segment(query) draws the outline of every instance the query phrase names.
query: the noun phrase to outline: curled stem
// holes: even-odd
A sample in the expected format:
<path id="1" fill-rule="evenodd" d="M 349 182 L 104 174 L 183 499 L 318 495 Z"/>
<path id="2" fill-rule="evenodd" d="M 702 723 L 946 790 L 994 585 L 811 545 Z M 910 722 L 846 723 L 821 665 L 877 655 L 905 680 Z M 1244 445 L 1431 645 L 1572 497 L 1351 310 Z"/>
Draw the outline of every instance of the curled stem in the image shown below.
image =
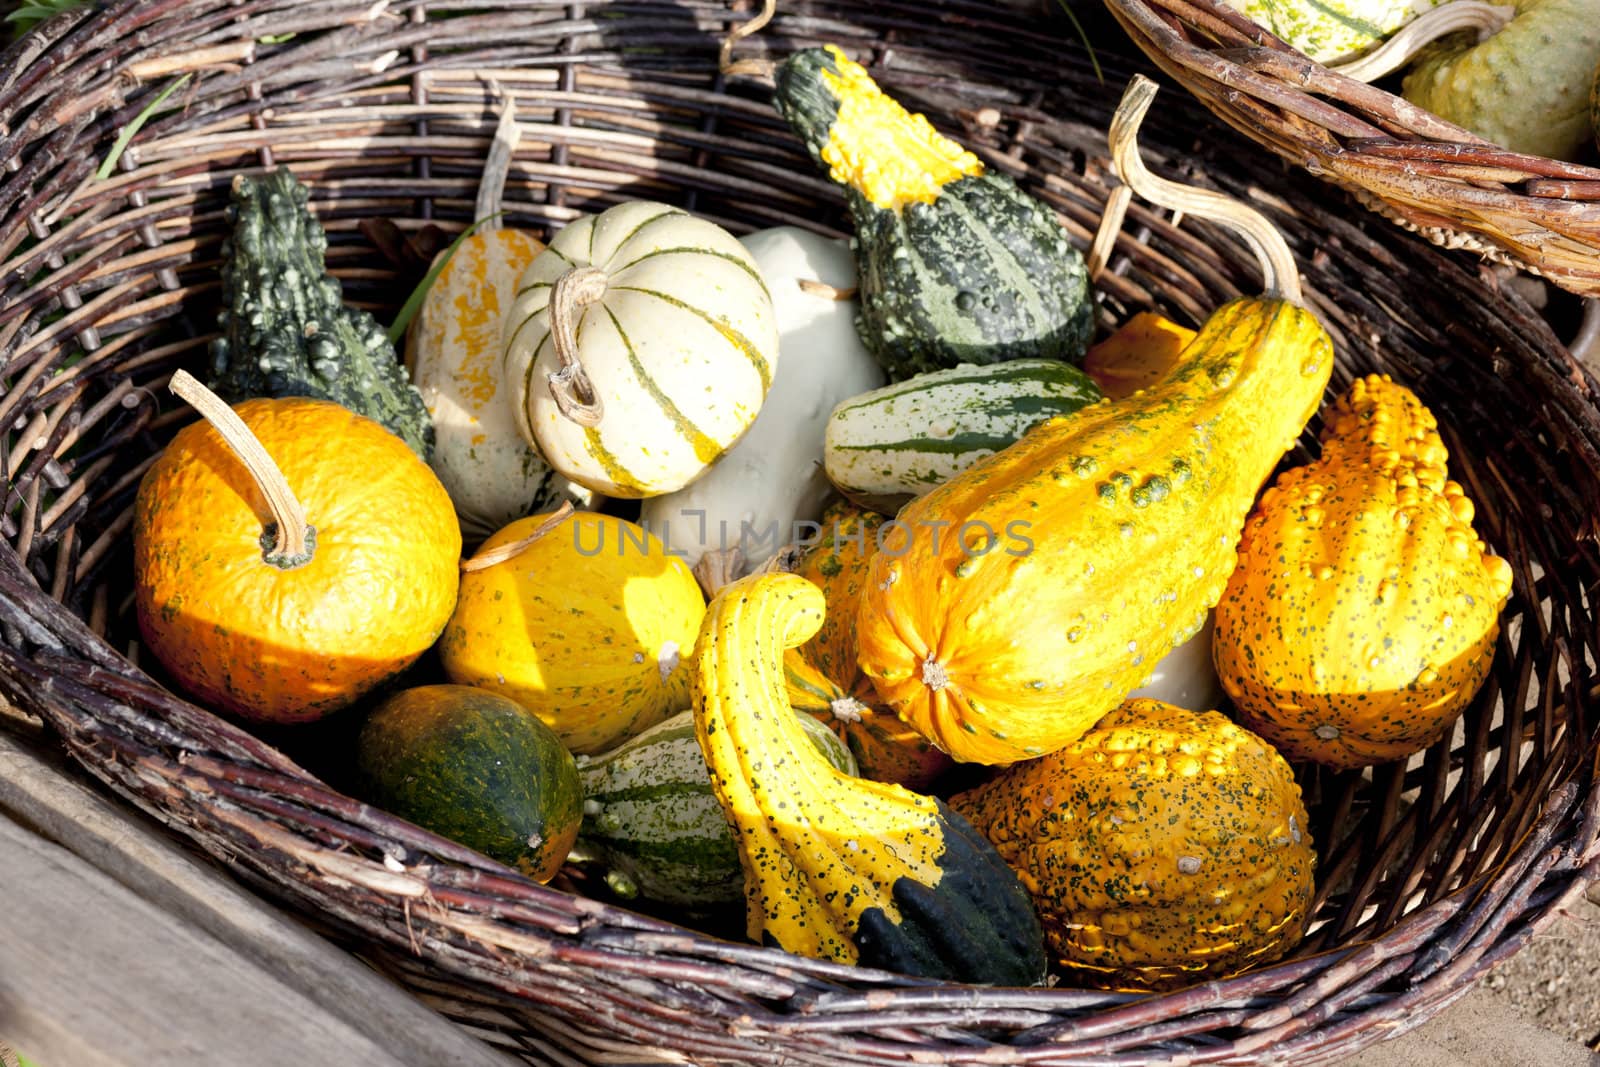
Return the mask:
<path id="1" fill-rule="evenodd" d="M 562 368 L 547 375 L 550 392 L 562 416 L 579 425 L 589 427 L 597 425 L 603 416 L 603 405 L 579 359 L 576 331 L 578 310 L 601 299 L 606 291 L 608 276 L 599 267 L 574 267 L 561 275 L 553 285 L 549 302 L 549 318 L 552 344 Z"/>
<path id="2" fill-rule="evenodd" d="M 1138 150 L 1137 131 L 1159 87 L 1143 75 L 1134 75 L 1111 121 L 1109 138 L 1112 160 L 1120 179 L 1138 195 L 1161 207 L 1211 220 L 1232 228 L 1258 258 L 1263 275 L 1264 292 L 1303 306 L 1304 300 L 1299 274 L 1291 250 L 1282 235 L 1263 214 L 1231 197 L 1159 178 L 1146 169 Z"/>
<path id="3" fill-rule="evenodd" d="M 1347 61 L 1328 65 L 1329 70 L 1360 82 L 1372 82 L 1404 66 L 1421 50 L 1438 39 L 1457 32 L 1476 31 L 1480 41 L 1498 32 L 1506 26 L 1515 14 L 1515 8 L 1487 3 L 1480 0 L 1452 0 L 1421 15 L 1399 30 L 1379 47 L 1368 53 Z"/>
<path id="4" fill-rule="evenodd" d="M 304 508 L 290 489 L 280 468 L 239 416 L 229 405 L 186 371 L 180 369 L 172 377 L 169 388 L 198 412 L 216 431 L 245 467 L 264 498 L 270 512 L 270 543 L 263 537 L 263 560 L 287 570 L 310 561 L 314 550 L 314 531 L 309 527 Z"/>
<path id="5" fill-rule="evenodd" d="M 479 553 L 459 564 L 460 570 L 467 573 L 483 570 L 516 557 L 545 536 L 563 521 L 574 514 L 575 509 L 570 502 L 565 502 L 557 510 L 542 521 L 527 535 L 520 539 Z"/>

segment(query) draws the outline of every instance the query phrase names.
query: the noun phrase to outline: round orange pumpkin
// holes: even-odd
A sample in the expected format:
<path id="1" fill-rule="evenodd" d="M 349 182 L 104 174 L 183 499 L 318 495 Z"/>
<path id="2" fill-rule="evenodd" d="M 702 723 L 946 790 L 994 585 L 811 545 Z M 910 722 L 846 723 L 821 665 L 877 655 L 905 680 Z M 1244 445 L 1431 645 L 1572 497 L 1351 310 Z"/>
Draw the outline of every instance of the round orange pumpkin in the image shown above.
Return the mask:
<path id="1" fill-rule="evenodd" d="M 406 667 L 430 647 L 450 617 L 457 593 L 461 539 L 452 504 L 436 476 L 403 441 L 378 423 L 330 402 L 301 398 L 245 400 L 232 410 L 280 469 L 283 481 L 303 507 L 308 531 L 304 558 L 269 562 L 276 529 L 265 495 L 241 458 L 209 422 L 201 420 L 180 430 L 141 481 L 134 508 L 133 543 L 138 622 L 147 647 L 185 689 L 209 704 L 259 722 L 311 721 L 347 705 Z"/>

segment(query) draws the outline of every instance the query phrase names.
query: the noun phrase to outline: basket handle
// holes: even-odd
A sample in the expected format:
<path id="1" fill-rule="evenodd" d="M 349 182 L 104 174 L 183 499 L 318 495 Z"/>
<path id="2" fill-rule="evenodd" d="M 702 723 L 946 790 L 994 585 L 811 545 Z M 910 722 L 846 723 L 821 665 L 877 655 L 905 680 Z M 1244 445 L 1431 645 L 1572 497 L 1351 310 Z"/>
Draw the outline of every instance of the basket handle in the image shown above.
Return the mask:
<path id="1" fill-rule="evenodd" d="M 1137 132 L 1159 87 L 1144 75 L 1134 75 L 1110 123 L 1109 140 L 1113 165 L 1119 177 L 1134 193 L 1161 207 L 1211 220 L 1232 228 L 1257 257 L 1263 274 L 1263 289 L 1267 294 L 1304 306 L 1304 296 L 1296 263 L 1287 242 L 1265 215 L 1232 197 L 1157 177 L 1145 167 L 1137 145 Z"/>

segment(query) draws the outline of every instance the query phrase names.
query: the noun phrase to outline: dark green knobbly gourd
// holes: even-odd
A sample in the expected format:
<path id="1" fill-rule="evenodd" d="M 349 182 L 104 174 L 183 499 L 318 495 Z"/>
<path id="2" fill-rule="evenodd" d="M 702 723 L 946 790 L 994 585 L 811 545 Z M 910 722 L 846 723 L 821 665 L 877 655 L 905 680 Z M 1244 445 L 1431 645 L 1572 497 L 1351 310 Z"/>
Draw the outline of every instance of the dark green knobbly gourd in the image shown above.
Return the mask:
<path id="1" fill-rule="evenodd" d="M 556 874 L 575 842 L 582 819 L 582 788 L 574 759 L 549 727 L 514 700 L 472 686 L 430 685 L 399 691 L 376 708 L 363 727 L 357 743 L 357 764 L 365 785 L 365 797 L 379 807 L 545 882 Z"/>
<path id="2" fill-rule="evenodd" d="M 937 132 L 921 114 L 912 114 L 878 88 L 864 69 L 833 46 L 796 52 L 777 72 L 777 108 L 832 178 L 844 186 L 857 234 L 861 308 L 857 326 L 864 343 L 894 380 L 963 363 L 984 364 L 1027 357 L 1080 361 L 1091 333 L 1091 303 L 1085 263 L 1053 214 L 1004 175 L 987 172 L 976 156 Z"/>
<path id="3" fill-rule="evenodd" d="M 433 427 L 422 398 L 412 385 L 384 331 L 370 313 L 344 306 L 340 283 L 325 271 L 326 234 L 307 209 L 307 191 L 285 167 L 265 176 L 234 178 L 228 217 L 234 229 L 223 247 L 223 310 L 218 319 L 224 335 L 213 342 L 210 388 L 232 404 L 251 397 L 307 396 L 332 401 L 387 426 L 426 460 L 432 449 Z"/>

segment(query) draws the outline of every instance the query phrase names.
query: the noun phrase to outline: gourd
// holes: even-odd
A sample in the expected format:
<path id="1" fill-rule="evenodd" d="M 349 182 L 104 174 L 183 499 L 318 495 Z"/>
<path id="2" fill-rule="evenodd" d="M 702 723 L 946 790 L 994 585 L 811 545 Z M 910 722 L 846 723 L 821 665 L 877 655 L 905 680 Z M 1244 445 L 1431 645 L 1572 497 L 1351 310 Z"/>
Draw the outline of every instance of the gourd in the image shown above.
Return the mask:
<path id="1" fill-rule="evenodd" d="M 466 539 L 474 543 L 508 523 L 531 514 L 552 511 L 568 494 L 570 487 L 519 434 L 500 370 L 503 319 L 511 307 L 521 275 L 544 245 L 530 233 L 512 228 L 496 228 L 469 234 L 454 250 L 432 283 L 408 333 L 407 366 L 434 427 L 434 446 L 430 464 L 452 497 Z"/>
<path id="2" fill-rule="evenodd" d="M 1591 84 L 1589 109 L 1591 129 L 1596 146 L 1600 146 L 1600 63 L 1597 63 L 1596 69 Z"/>
<path id="3" fill-rule="evenodd" d="M 1300 300 L 1298 279 L 1288 247 L 1265 219 L 1237 203 L 1152 179 L 1139 162 L 1132 136 L 1155 88 L 1147 79 L 1136 79 L 1112 123 L 1112 152 L 1122 178 L 1143 196 L 1242 227 L 1262 251 L 1267 296 L 1235 300 L 1215 310 L 1168 377 L 1122 402 L 1095 405 L 1039 425 L 1017 444 L 979 463 L 900 511 L 898 539 L 875 554 L 858 609 L 859 662 L 884 704 L 957 760 L 997 764 L 1043 755 L 1077 739 L 1146 677 L 1155 662 L 1196 633 L 1232 571 L 1240 529 L 1258 490 L 1317 408 L 1332 368 L 1332 341 Z"/>
<path id="4" fill-rule="evenodd" d="M 838 402 L 883 384 L 883 374 L 857 337 L 853 323 L 855 301 L 840 295 L 856 286 L 854 262 L 847 244 L 791 227 L 777 227 L 740 238 L 771 290 L 779 338 L 780 359 L 773 386 L 754 424 L 742 439 L 700 478 L 679 491 L 644 501 L 640 521 L 694 566 L 705 552 L 739 548 L 748 564 L 757 564 L 795 537 L 796 523 L 816 521 L 831 490 L 821 466 L 824 426 L 829 412 Z"/>
<path id="5" fill-rule="evenodd" d="M 183 687 L 212 706 L 249 719 L 281 723 L 313 720 L 345 706 L 406 668 L 434 643 L 455 605 L 461 539 L 449 497 L 431 470 L 403 441 L 377 423 L 334 403 L 307 398 L 253 399 L 230 408 L 182 370 L 172 377 L 172 388 L 206 417 L 180 430 L 142 478 L 135 498 L 132 527 L 135 604 L 143 643 Z"/>
<path id="6" fill-rule="evenodd" d="M 990 844 L 941 801 L 894 786 L 846 776 L 817 753 L 788 707 L 782 664 L 784 650 L 802 644 L 820 625 L 825 603 L 821 590 L 797 575 L 762 573 L 729 584 L 711 601 L 696 649 L 692 689 L 697 733 L 717 798 L 734 831 L 745 879 L 748 936 L 800 955 L 954 981 L 1025 985 L 1043 980 L 1046 964 L 1040 927 L 1023 889 Z"/>
<path id="7" fill-rule="evenodd" d="M 859 671 L 854 623 L 861 590 L 885 517 L 846 503 L 838 503 L 824 514 L 821 533 L 793 565 L 793 572 L 823 589 L 827 612 L 817 633 L 808 642 L 785 653 L 784 666 L 790 705 L 824 723 L 846 743 L 865 777 L 925 792 L 950 768 L 952 761 L 907 724 L 879 705 L 871 681 Z"/>
<path id="8" fill-rule="evenodd" d="M 699 915 L 743 900 L 743 873 L 730 827 L 712 790 L 710 774 L 696 737 L 693 711 L 686 709 L 598 756 L 580 758 L 579 772 L 584 794 L 584 817 L 578 840 L 579 853 L 604 867 L 606 884 L 620 897 L 664 903 Z M 808 738 L 828 764 L 851 777 L 860 773 L 846 746 L 830 731 L 809 716 L 795 716 Z"/>
<path id="9" fill-rule="evenodd" d="M 1380 43 L 1397 30 L 1445 0 L 1225 0 L 1229 5 L 1315 61 L 1330 64 L 1365 51 Z"/>
<path id="10" fill-rule="evenodd" d="M 1051 953 L 1065 966 L 1070 984 L 1139 989 L 1165 989 L 1221 978 L 1282 957 L 1302 938 L 1313 899 L 1315 857 L 1305 807 L 1289 766 L 1269 744 L 1214 711 L 1194 712 L 1152 700 L 1132 700 L 1115 709 L 1082 737 L 1052 754 L 1005 769 L 989 782 L 951 799 L 951 808 L 967 816 L 1018 873 L 1037 906 Z"/>
<path id="11" fill-rule="evenodd" d="M 454 685 L 426 685 L 396 692 L 376 707 L 364 722 L 356 743 L 356 763 L 365 787 L 364 797 L 385 810 L 499 861 L 542 883 L 556 875 L 576 840 L 583 813 L 581 786 L 574 759 L 548 727 L 515 701 L 483 689 Z"/>
<path id="12" fill-rule="evenodd" d="M 1196 331 L 1169 320 L 1154 312 L 1143 311 L 1136 314 L 1104 340 L 1090 347 L 1083 360 L 1083 370 L 1109 399 L 1120 400 L 1156 383 L 1177 365 L 1183 351 L 1196 336 Z"/>
<path id="13" fill-rule="evenodd" d="M 850 398 L 835 407 L 827 421 L 823 455 L 827 478 L 850 500 L 891 515 L 904 503 L 935 488 L 972 464 L 1015 442 L 1031 427 L 1052 416 L 1067 414 L 1101 399 L 1100 389 L 1077 367 L 1054 360 L 1026 359 L 995 366 L 965 365 L 927 373 Z"/>
<path id="14" fill-rule="evenodd" d="M 526 270 L 505 327 L 504 368 L 519 432 L 561 476 L 606 496 L 637 498 L 672 492 L 688 484 L 724 453 L 755 420 L 779 364 L 778 336 L 771 297 L 756 265 L 740 243 L 718 225 L 665 204 L 632 201 L 577 220 L 562 229 Z"/>
<path id="15" fill-rule="evenodd" d="M 777 68 L 775 104 L 812 156 L 844 189 L 856 232 L 861 308 L 857 326 L 863 340 L 894 381 L 961 363 L 986 364 L 1020 357 L 1080 360 L 1093 327 L 1085 262 L 1054 215 L 1006 176 L 986 170 L 977 158 L 882 92 L 862 67 L 832 45 L 799 51 Z"/>
<path id="16" fill-rule="evenodd" d="M 600 752 L 662 720 L 687 703 L 688 671 L 680 662 L 693 646 L 705 608 L 698 584 L 683 561 L 668 554 L 659 539 L 624 519 L 584 512 L 519 519 L 486 539 L 462 579 L 457 605 L 439 641 L 440 663 L 452 682 L 483 687 L 517 700 L 543 720 L 575 755 Z"/>
<path id="17" fill-rule="evenodd" d="M 281 168 L 259 177 L 236 175 L 226 215 L 233 228 L 223 245 L 221 335 L 211 343 L 211 389 L 230 403 L 253 397 L 303 396 L 329 400 L 377 421 L 403 438 L 418 456 L 429 458 L 434 432 L 423 400 L 410 382 L 389 339 L 370 313 L 343 306 L 340 282 L 325 271 L 326 235 L 307 207 L 308 193 L 287 168 Z"/>
<path id="18" fill-rule="evenodd" d="M 1239 561 L 1216 612 L 1215 662 L 1241 722 L 1273 742 L 1288 758 L 1347 768 L 1404 758 L 1443 736 L 1481 686 L 1491 666 L 1501 611 L 1511 590 L 1512 572 L 1507 562 L 1489 553 L 1472 528 L 1473 507 L 1457 483 L 1447 480 L 1447 454 L 1433 416 L 1411 391 L 1383 376 L 1358 379 L 1329 411 L 1319 460 L 1287 471 L 1267 490 L 1246 524 Z"/>
<path id="19" fill-rule="evenodd" d="M 1405 98 L 1491 142 L 1517 152 L 1566 160 L 1576 159 L 1591 137 L 1591 126 L 1585 96 L 1600 60 L 1600 0 L 1515 0 L 1515 17 L 1481 43 L 1471 35 L 1452 35 L 1428 51 L 1408 72 L 1401 88 Z"/>

